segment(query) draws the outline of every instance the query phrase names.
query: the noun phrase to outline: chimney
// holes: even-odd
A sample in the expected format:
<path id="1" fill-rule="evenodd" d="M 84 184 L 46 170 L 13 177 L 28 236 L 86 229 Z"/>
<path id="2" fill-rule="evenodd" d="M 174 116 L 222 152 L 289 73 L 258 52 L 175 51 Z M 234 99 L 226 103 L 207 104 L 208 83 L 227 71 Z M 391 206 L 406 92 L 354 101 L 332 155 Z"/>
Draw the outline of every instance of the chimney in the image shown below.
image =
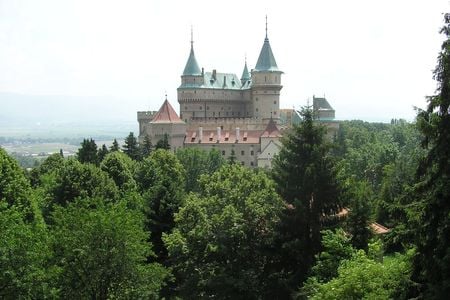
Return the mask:
<path id="1" fill-rule="evenodd" d="M 217 127 L 217 143 L 219 143 L 221 139 L 221 127 Z"/>
<path id="2" fill-rule="evenodd" d="M 216 69 L 213 69 L 212 74 L 212 78 L 215 82 L 216 78 Z"/>
<path id="3" fill-rule="evenodd" d="M 204 76 L 204 68 L 202 66 L 201 75 Z"/>
<path id="4" fill-rule="evenodd" d="M 236 142 L 238 142 L 240 138 L 240 128 L 238 127 L 236 127 Z"/>
<path id="5" fill-rule="evenodd" d="M 201 127 L 199 127 L 199 143 L 201 143 L 203 138 L 203 128 Z"/>

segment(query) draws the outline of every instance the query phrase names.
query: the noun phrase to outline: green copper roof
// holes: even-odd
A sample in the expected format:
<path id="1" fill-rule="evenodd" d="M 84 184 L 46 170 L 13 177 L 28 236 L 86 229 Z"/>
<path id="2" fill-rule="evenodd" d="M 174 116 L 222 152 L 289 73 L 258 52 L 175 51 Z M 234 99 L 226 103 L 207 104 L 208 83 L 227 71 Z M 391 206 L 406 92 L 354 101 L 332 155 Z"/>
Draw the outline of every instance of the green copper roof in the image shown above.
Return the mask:
<path id="1" fill-rule="evenodd" d="M 191 43 L 191 49 L 189 57 L 185 67 L 182 75 L 201 75 L 201 72 L 195 57 L 192 41 Z"/>
<path id="2" fill-rule="evenodd" d="M 268 37 L 266 36 L 263 46 L 260 53 L 255 69 L 255 71 L 279 71 L 270 45 Z"/>
<path id="3" fill-rule="evenodd" d="M 249 72 L 247 67 L 247 63 L 245 61 L 245 64 L 243 72 L 241 78 L 241 82 L 243 82 L 251 79 L 251 76 Z"/>

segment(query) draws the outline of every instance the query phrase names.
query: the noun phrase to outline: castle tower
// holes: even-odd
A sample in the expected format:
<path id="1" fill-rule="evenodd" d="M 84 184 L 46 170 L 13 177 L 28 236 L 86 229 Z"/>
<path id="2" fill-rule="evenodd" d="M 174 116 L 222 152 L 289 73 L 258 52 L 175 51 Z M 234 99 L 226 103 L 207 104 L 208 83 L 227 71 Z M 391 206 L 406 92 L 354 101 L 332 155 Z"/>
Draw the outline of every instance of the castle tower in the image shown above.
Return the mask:
<path id="1" fill-rule="evenodd" d="M 189 56 L 182 75 L 181 77 L 182 81 L 182 85 L 187 86 L 191 85 L 192 86 L 198 86 L 203 84 L 203 75 L 196 60 L 193 45 L 193 37 L 192 28 L 191 31 L 191 47 Z"/>
<path id="2" fill-rule="evenodd" d="M 266 18 L 266 34 L 263 46 L 260 53 L 255 69 L 251 72 L 252 84 L 252 96 L 253 116 L 259 118 L 267 120 L 272 117 L 277 121 L 279 118 L 279 104 L 280 90 L 282 89 L 281 80 L 281 75 L 284 73 L 278 69 L 269 41 L 267 33 L 267 16 Z"/>

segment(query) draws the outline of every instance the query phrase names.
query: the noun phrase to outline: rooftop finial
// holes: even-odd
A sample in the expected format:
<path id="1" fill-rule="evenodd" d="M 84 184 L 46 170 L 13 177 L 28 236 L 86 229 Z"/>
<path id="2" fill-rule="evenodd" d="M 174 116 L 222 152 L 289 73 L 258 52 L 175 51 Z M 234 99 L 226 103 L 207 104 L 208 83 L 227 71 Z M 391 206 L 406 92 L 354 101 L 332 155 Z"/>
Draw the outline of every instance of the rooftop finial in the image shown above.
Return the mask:
<path id="1" fill-rule="evenodd" d="M 265 16 L 266 20 L 265 26 L 266 25 L 265 29 L 266 35 L 266 40 L 268 38 L 268 34 L 267 31 L 268 33 L 268 29 L 267 26 L 268 28 L 267 14 L 266 17 Z"/>
<path id="2" fill-rule="evenodd" d="M 167 102 L 167 91 L 165 91 L 165 99 Z"/>
<path id="3" fill-rule="evenodd" d="M 193 27 L 191 24 L 191 48 L 193 48 Z"/>

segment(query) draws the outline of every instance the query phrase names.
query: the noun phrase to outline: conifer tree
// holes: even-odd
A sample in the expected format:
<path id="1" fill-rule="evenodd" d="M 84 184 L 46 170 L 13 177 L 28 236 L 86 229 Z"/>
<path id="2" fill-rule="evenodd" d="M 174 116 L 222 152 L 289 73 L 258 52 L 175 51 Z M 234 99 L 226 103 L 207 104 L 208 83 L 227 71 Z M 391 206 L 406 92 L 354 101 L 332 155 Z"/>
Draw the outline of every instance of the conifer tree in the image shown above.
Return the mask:
<path id="1" fill-rule="evenodd" d="M 140 145 L 141 153 L 142 157 L 144 158 L 148 156 L 149 156 L 153 149 L 153 145 L 151 141 L 151 139 L 147 134 L 144 138 L 142 145 Z"/>
<path id="2" fill-rule="evenodd" d="M 97 152 L 99 162 L 102 162 L 105 156 L 109 153 L 108 149 L 104 143 L 101 148 L 98 149 L 98 154 Z"/>
<path id="3" fill-rule="evenodd" d="M 137 140 L 132 131 L 130 133 L 126 138 L 123 147 L 123 152 L 127 154 L 131 159 L 136 160 L 140 160 L 141 157 L 139 149 Z"/>
<path id="4" fill-rule="evenodd" d="M 118 151 L 120 150 L 119 145 L 116 139 L 115 138 L 110 148 L 110 152 Z"/>
<path id="5" fill-rule="evenodd" d="M 445 36 L 441 51 L 438 57 L 438 63 L 434 73 L 434 79 L 438 82 L 437 94 L 428 98 L 429 103 L 427 109 L 419 112 L 417 119 L 418 125 L 424 137 L 423 146 L 428 149 L 428 154 L 419 167 L 418 171 L 421 181 L 417 186 L 416 193 L 418 202 L 415 206 L 419 208 L 414 215 L 419 216 L 419 220 L 413 224 L 412 228 L 416 228 L 416 239 L 417 253 L 414 263 L 413 280 L 419 284 L 418 293 L 420 298 L 429 299 L 447 299 L 450 292 L 450 179 L 450 154 L 449 150 L 450 138 L 450 14 L 445 14 L 445 24 L 441 31 Z"/>
<path id="6" fill-rule="evenodd" d="M 277 189 L 282 198 L 286 203 L 286 208 L 281 217 L 281 223 L 279 231 L 281 262 L 283 272 L 287 274 L 288 284 L 293 289 L 304 280 L 308 271 L 312 265 L 316 254 L 321 250 L 321 230 L 326 228 L 327 216 L 338 212 L 340 207 L 338 190 L 333 171 L 333 163 L 329 156 L 330 144 L 325 136 L 326 128 L 314 122 L 312 108 L 306 107 L 301 111 L 302 121 L 299 126 L 295 126 L 283 141 L 283 146 L 278 156 L 274 157 L 273 172 L 273 177 L 277 185 Z"/>
<path id="7" fill-rule="evenodd" d="M 171 148 L 170 143 L 169 145 L 168 135 L 166 132 L 163 136 L 163 139 L 159 140 L 156 145 L 155 148 L 156 149 L 161 149 L 170 150 Z"/>
<path id="8" fill-rule="evenodd" d="M 92 138 L 88 139 L 83 139 L 83 141 L 81 144 L 81 148 L 78 149 L 77 156 L 78 160 L 82 163 L 87 163 L 98 164 L 97 146 L 95 142 Z"/>

